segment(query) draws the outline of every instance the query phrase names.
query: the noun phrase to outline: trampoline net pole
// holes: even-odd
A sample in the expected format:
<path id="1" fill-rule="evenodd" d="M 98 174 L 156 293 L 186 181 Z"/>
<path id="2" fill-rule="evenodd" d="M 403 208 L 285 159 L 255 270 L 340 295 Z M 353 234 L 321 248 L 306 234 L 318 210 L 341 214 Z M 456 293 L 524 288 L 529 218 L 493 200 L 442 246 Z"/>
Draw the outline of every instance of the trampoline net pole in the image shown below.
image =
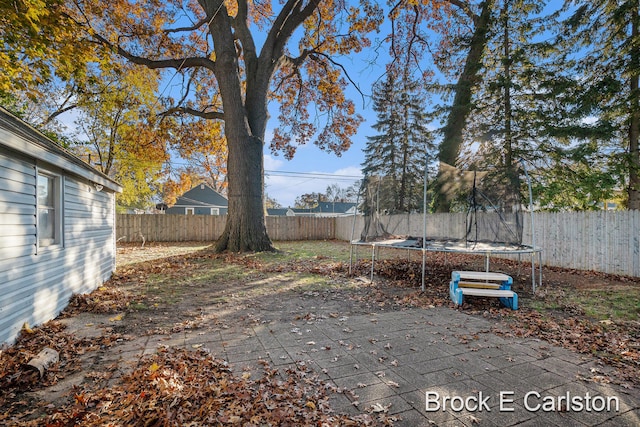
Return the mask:
<path id="1" fill-rule="evenodd" d="M 535 251 L 536 247 L 535 231 L 534 220 L 534 211 L 533 202 L 532 187 L 531 180 L 528 174 L 524 160 L 520 159 L 521 164 L 527 181 L 529 196 L 529 205 L 531 221 L 531 245 L 533 250 Z M 532 252 L 531 266 L 532 270 L 532 291 L 535 295 L 536 285 L 536 280 L 535 276 L 536 272 L 535 263 L 535 252 Z"/>
<path id="2" fill-rule="evenodd" d="M 428 171 L 428 155 L 425 164 L 425 168 L 423 186 L 423 222 L 422 245 L 422 266 L 421 289 L 424 293 L 425 289 L 426 259 L 426 250 L 427 228 L 427 193 Z"/>

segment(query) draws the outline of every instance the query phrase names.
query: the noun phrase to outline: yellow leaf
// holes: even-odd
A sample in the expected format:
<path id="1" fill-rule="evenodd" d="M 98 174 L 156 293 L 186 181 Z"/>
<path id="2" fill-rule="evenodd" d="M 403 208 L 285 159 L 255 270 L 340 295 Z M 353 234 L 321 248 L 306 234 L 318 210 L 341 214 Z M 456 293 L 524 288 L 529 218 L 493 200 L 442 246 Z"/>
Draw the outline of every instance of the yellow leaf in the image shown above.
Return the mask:
<path id="1" fill-rule="evenodd" d="M 109 319 L 111 321 L 121 321 L 123 317 L 123 314 L 120 314 L 116 316 Z"/>
<path id="2" fill-rule="evenodd" d="M 157 371 L 160 367 L 157 363 L 154 362 L 148 369 L 152 373 Z"/>
<path id="3" fill-rule="evenodd" d="M 317 409 L 316 408 L 316 406 L 312 401 L 308 401 L 305 405 L 305 407 L 307 407 L 313 410 Z"/>
<path id="4" fill-rule="evenodd" d="M 29 323 L 25 321 L 22 328 L 23 332 L 30 334 L 33 334 L 34 332 L 30 327 Z"/>
<path id="5" fill-rule="evenodd" d="M 242 374 L 242 378 L 246 380 L 247 380 L 251 377 L 251 373 L 249 372 L 245 372 Z"/>

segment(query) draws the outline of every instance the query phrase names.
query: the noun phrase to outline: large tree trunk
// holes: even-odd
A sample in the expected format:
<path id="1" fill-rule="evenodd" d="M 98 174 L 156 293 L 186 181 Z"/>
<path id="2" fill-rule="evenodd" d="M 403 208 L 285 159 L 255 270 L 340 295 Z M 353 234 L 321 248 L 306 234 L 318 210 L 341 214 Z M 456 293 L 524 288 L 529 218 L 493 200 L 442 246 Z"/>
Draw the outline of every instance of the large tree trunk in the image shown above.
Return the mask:
<path id="1" fill-rule="evenodd" d="M 274 250 L 265 225 L 263 191 L 264 180 L 263 159 L 263 142 L 258 138 L 247 135 L 242 141 L 228 141 L 229 146 L 228 163 L 228 191 L 229 209 L 225 230 L 217 242 L 215 248 L 217 252 L 228 250 L 234 252 L 257 251 L 269 251 Z"/>
<path id="2" fill-rule="evenodd" d="M 216 1 L 208 5 L 208 13 L 215 18 L 210 26 L 210 30 L 216 41 L 215 47 L 216 57 L 216 73 L 223 105 L 225 129 L 228 149 L 227 169 L 228 187 L 228 212 L 225 230 L 214 246 L 217 253 L 226 250 L 234 252 L 257 251 L 270 251 L 274 249 L 266 230 L 264 208 L 264 181 L 263 150 L 264 132 L 267 114 L 266 98 L 262 101 L 256 98 L 257 88 L 247 86 L 247 97 L 246 106 L 244 101 L 237 54 L 228 14 L 215 12 Z M 248 72 L 253 75 L 254 69 Z"/>
<path id="3" fill-rule="evenodd" d="M 463 133 L 467 118 L 471 110 L 471 102 L 473 90 L 478 82 L 478 73 L 482 65 L 482 58 L 487 42 L 487 36 L 491 21 L 491 15 L 494 0 L 487 0 L 483 2 L 481 12 L 475 21 L 475 29 L 470 43 L 470 47 L 463 70 L 456 85 L 454 100 L 443 130 L 443 140 L 440 146 L 438 157 L 440 161 L 455 167 L 463 141 Z M 435 200 L 435 206 L 436 212 L 448 212 L 450 208 L 450 203 L 446 196 L 441 190 L 441 185 L 436 181 L 435 188 L 436 193 Z"/>

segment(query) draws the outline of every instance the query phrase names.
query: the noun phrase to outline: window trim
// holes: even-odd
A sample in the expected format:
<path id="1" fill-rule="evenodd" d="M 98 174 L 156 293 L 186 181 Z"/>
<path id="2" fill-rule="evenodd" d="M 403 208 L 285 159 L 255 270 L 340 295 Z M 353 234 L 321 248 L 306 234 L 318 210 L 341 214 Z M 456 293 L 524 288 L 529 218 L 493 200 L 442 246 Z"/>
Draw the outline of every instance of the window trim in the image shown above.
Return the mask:
<path id="1" fill-rule="evenodd" d="M 53 170 L 37 166 L 35 175 L 36 181 L 36 190 L 35 194 L 36 210 L 36 255 L 42 250 L 48 250 L 60 248 L 64 247 L 64 214 L 63 210 L 64 204 L 63 194 L 64 182 L 64 176 L 60 173 L 54 172 Z M 41 239 L 40 211 L 42 208 L 39 201 L 38 192 L 38 180 L 41 175 L 53 180 L 53 188 L 54 232 L 54 239 Z"/>
<path id="2" fill-rule="evenodd" d="M 185 210 L 185 215 L 195 215 L 195 208 L 193 207 L 186 207 Z"/>
<path id="3" fill-rule="evenodd" d="M 219 216 L 220 214 L 220 209 L 218 208 L 212 208 L 214 207 L 210 208 L 210 215 Z"/>

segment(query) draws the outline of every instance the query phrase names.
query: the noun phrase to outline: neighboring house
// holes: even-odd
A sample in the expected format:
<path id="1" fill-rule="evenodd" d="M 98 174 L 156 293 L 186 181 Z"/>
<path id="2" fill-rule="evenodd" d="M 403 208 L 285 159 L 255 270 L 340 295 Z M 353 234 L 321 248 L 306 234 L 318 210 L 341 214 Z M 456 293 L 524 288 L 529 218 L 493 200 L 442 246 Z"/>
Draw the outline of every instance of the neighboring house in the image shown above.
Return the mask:
<path id="1" fill-rule="evenodd" d="M 228 203 L 227 199 L 208 185 L 203 183 L 193 188 L 185 193 L 177 199 L 174 205 L 166 209 L 166 214 L 206 215 L 226 215 L 228 211 Z"/>
<path id="2" fill-rule="evenodd" d="M 90 292 L 107 280 L 115 269 L 115 193 L 122 190 L 118 184 L 66 151 L 39 132 L 0 107 L 0 343 L 13 342 L 24 324 L 37 325 L 56 317 L 67 305 L 71 295 Z"/>
<path id="3" fill-rule="evenodd" d="M 268 209 L 268 215 L 277 216 L 296 216 L 319 217 L 328 217 L 351 216 L 356 212 L 356 203 L 346 202 L 320 202 L 313 208 L 291 208 L 274 210 L 276 209 Z"/>
<path id="4" fill-rule="evenodd" d="M 356 211 L 356 203 L 344 202 L 320 202 L 313 210 L 316 214 L 316 216 L 324 217 L 337 216 L 346 216 L 353 215 Z"/>

